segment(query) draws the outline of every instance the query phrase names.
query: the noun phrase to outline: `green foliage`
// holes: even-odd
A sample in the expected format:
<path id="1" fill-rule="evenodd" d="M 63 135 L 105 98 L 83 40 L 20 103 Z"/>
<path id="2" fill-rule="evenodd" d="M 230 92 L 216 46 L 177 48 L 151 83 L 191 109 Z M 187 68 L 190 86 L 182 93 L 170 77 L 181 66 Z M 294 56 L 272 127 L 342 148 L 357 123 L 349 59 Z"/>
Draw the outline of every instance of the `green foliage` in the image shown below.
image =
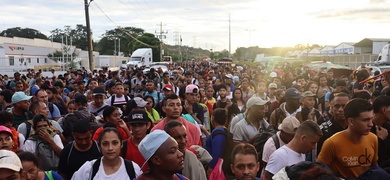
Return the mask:
<path id="1" fill-rule="evenodd" d="M 72 45 L 83 50 L 87 50 L 88 48 L 88 38 L 86 28 L 86 26 L 79 24 L 77 24 L 75 28 L 68 27 L 65 29 L 61 29 L 57 28 L 49 32 L 52 34 L 48 37 L 51 39 L 55 42 L 63 43 L 66 44 L 66 40 L 67 38 L 67 43 L 68 45 L 72 44 Z M 71 42 L 72 39 L 72 43 Z"/>
<path id="2" fill-rule="evenodd" d="M 5 30 L 3 30 L 0 34 L 0 36 L 13 37 L 33 38 L 48 39 L 48 37 L 40 32 L 40 31 L 34 29 L 28 28 L 15 27 L 13 28 L 9 28 Z"/>
<path id="3" fill-rule="evenodd" d="M 136 41 L 129 36 L 137 37 L 143 34 L 144 34 L 144 30 L 140 28 L 132 27 L 124 27 L 122 28 L 118 28 L 106 31 L 106 33 L 102 34 L 102 39 L 98 42 L 97 47 L 99 49 L 99 53 L 103 55 L 113 55 L 117 54 L 121 52 L 126 56 L 130 56 L 130 49 L 128 48 L 130 43 L 134 41 Z M 119 38 L 120 40 L 120 47 L 119 44 Z M 116 48 L 116 53 L 115 51 Z"/>

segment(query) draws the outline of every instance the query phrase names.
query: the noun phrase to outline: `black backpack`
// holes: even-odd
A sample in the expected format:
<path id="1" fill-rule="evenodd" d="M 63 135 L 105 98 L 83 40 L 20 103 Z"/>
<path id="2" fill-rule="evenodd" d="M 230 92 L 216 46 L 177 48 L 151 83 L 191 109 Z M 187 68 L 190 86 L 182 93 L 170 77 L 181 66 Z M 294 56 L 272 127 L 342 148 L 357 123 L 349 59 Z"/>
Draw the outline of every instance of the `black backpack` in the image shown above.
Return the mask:
<path id="1" fill-rule="evenodd" d="M 258 155 L 258 162 L 260 162 L 260 169 L 262 169 L 264 168 L 264 164 L 262 160 L 262 157 L 265 143 L 266 143 L 269 138 L 272 138 L 274 141 L 276 149 L 277 149 L 280 147 L 280 143 L 275 131 L 271 128 L 267 128 L 261 133 L 257 135 L 256 136 L 254 141 L 253 144 L 255 147 L 257 151 Z"/>
<path id="2" fill-rule="evenodd" d="M 223 163 L 222 168 L 225 174 L 232 175 L 234 175 L 231 170 L 230 165 L 232 163 L 231 158 L 231 154 L 234 147 L 237 143 L 233 142 L 233 134 L 229 132 L 225 127 L 224 130 L 216 130 L 212 132 L 211 137 L 211 141 L 216 135 L 221 134 L 223 134 L 225 137 L 226 138 L 225 143 L 223 147 L 223 156 L 222 154 Z"/>
<path id="3" fill-rule="evenodd" d="M 132 161 L 131 161 L 124 159 L 125 167 L 128 175 L 131 180 L 135 179 L 136 177 L 135 171 L 133 166 Z M 93 163 L 92 170 L 91 178 L 89 179 L 94 179 L 94 178 L 97 173 L 101 162 L 100 158 L 98 159 Z"/>

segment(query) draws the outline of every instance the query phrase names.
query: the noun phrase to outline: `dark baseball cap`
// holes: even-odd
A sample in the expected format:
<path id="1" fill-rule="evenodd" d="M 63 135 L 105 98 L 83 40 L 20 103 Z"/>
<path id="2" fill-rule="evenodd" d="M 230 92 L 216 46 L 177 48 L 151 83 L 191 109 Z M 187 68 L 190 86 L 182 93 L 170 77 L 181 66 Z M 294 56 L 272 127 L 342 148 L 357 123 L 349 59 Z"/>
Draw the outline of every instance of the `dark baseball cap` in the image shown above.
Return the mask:
<path id="1" fill-rule="evenodd" d="M 286 90 L 285 94 L 285 98 L 288 99 L 298 99 L 302 98 L 301 93 L 295 88 L 290 88 Z"/>
<path id="2" fill-rule="evenodd" d="M 104 89 L 100 87 L 96 87 L 97 88 L 94 88 L 93 93 L 94 97 L 96 95 L 105 95 L 105 93 Z"/>
<path id="3" fill-rule="evenodd" d="M 140 123 L 144 123 L 146 124 L 152 121 L 150 119 L 148 116 L 148 115 L 145 110 L 135 110 L 131 112 L 130 113 L 128 116 L 128 122 L 129 124 Z"/>

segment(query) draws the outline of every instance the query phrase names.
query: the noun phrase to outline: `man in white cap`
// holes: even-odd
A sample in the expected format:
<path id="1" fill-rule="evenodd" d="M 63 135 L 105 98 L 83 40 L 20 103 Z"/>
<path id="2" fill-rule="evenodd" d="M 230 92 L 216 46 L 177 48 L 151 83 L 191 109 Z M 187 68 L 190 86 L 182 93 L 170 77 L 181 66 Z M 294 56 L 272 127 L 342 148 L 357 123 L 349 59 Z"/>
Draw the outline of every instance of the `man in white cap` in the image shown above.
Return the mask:
<path id="1" fill-rule="evenodd" d="M 238 122 L 233 129 L 233 140 L 236 142 L 249 142 L 249 143 L 253 142 L 255 136 L 260 133 L 264 131 L 269 125 L 265 119 L 264 120 L 265 114 L 265 106 L 270 102 L 262 100 L 260 97 L 252 97 L 248 100 L 247 105 L 247 109 L 245 114 L 246 114 L 245 118 Z"/>
<path id="2" fill-rule="evenodd" d="M 265 173 L 264 180 L 271 180 L 274 175 L 282 169 L 286 167 L 300 162 L 305 161 L 305 155 L 315 149 L 317 143 L 322 135 L 322 131 L 316 123 L 312 121 L 304 121 L 298 128 L 295 134 L 293 139 L 286 145 L 281 147 L 271 154 L 267 165 L 265 169 Z M 287 123 L 281 123 L 281 128 L 286 125 L 293 122 Z"/>
<path id="3" fill-rule="evenodd" d="M 263 149 L 262 160 L 262 168 L 266 166 L 269 160 L 270 155 L 278 149 L 288 143 L 293 139 L 294 135 L 300 124 L 299 120 L 292 116 L 289 116 L 283 120 L 282 124 L 279 125 L 278 129 L 279 131 L 265 142 Z"/>
<path id="4" fill-rule="evenodd" d="M 138 146 L 138 148 L 146 161 L 144 165 L 148 163 L 149 167 L 149 171 L 145 172 L 137 178 L 146 180 L 153 179 L 181 179 L 185 178 L 183 175 L 179 174 L 184 168 L 184 157 L 183 153 L 179 151 L 178 143 L 168 134 L 164 131 L 160 130 L 156 130 L 149 134 L 142 140 Z"/>
<path id="5" fill-rule="evenodd" d="M 30 100 L 32 97 L 33 96 L 28 96 L 23 92 L 17 92 L 15 93 L 14 93 L 11 99 L 12 101 L 13 108 L 9 108 L 9 110 L 14 116 L 14 118 L 13 127 L 17 128 L 20 124 L 30 119 L 28 116 L 26 116 L 25 112 L 28 112 L 30 104 Z"/>
<path id="6" fill-rule="evenodd" d="M 21 180 L 26 178 L 26 174 L 23 171 L 21 162 L 17 155 L 13 152 L 8 150 L 0 150 L 0 180 L 7 179 L 7 180 L 10 179 Z"/>

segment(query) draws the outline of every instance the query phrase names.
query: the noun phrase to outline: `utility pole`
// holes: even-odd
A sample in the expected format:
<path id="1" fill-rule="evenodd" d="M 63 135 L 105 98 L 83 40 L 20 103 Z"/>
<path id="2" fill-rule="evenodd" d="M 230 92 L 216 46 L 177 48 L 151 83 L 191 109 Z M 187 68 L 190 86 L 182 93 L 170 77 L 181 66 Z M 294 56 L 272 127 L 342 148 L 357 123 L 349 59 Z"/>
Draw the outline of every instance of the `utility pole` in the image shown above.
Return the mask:
<path id="1" fill-rule="evenodd" d="M 168 33 L 168 31 L 166 31 L 164 32 L 162 28 L 164 26 L 166 26 L 162 24 L 162 22 L 159 23 L 161 24 L 157 24 L 157 26 L 160 26 L 160 32 L 156 32 L 156 34 L 160 34 L 157 36 L 159 36 L 160 42 L 160 60 L 161 62 L 163 58 L 164 50 L 162 48 L 163 43 L 163 39 L 166 39 L 166 35 L 163 35 Z"/>
<path id="2" fill-rule="evenodd" d="M 90 3 L 94 0 L 90 0 L 90 2 L 87 1 L 89 0 L 84 0 L 85 11 L 86 23 L 87 34 L 88 44 L 88 49 L 89 67 L 92 72 L 94 69 L 93 49 L 92 42 L 91 31 L 90 24 L 89 11 L 89 7 Z"/>
<path id="3" fill-rule="evenodd" d="M 231 26 L 230 13 L 229 14 L 229 57 L 231 57 Z"/>
<path id="4" fill-rule="evenodd" d="M 179 52 L 180 58 L 180 62 L 183 62 L 182 57 L 181 47 L 182 45 L 182 38 L 180 34 L 180 39 Z"/>

